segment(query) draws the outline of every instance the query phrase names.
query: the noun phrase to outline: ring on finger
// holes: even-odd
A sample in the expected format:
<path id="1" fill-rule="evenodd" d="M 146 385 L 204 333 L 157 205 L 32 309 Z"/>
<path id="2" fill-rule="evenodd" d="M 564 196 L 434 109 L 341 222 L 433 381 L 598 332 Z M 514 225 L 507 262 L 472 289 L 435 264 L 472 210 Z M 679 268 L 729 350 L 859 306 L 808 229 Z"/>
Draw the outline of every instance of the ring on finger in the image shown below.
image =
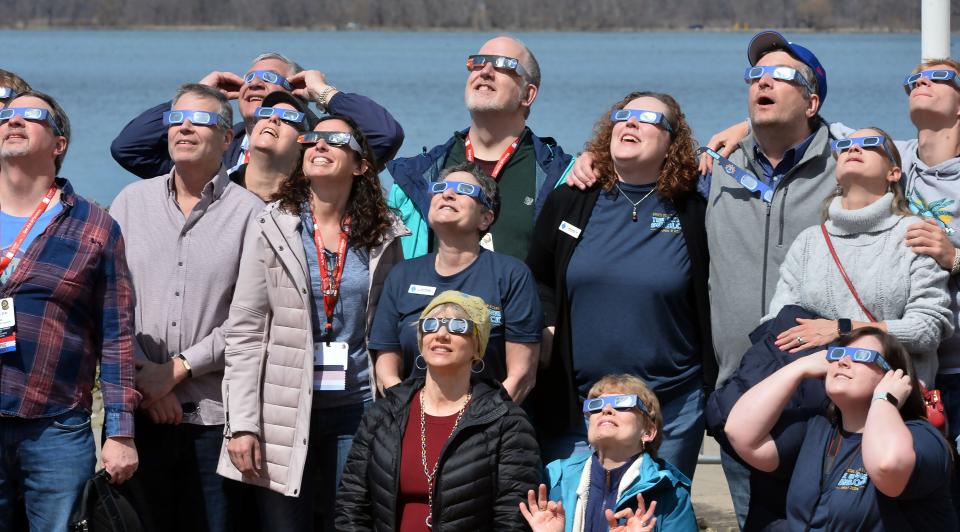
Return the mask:
<path id="1" fill-rule="evenodd" d="M 801 336 L 797 336 L 796 339 L 796 343 L 797 341 L 798 345 L 802 345 L 806 343 L 805 339 Z"/>

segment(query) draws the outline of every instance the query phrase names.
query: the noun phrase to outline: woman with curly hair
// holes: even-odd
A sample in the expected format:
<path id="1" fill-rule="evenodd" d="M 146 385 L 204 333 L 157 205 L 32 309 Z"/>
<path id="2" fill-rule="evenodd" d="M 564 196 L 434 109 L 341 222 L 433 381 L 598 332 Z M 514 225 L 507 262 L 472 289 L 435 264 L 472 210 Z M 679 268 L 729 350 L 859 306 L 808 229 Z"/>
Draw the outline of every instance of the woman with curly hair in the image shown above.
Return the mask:
<path id="1" fill-rule="evenodd" d="M 328 116 L 297 140 L 306 147 L 294 173 L 281 184 L 275 200 L 248 228 L 234 297 L 226 329 L 224 396 L 227 409 L 226 438 L 218 470 L 224 476 L 266 488 L 257 492 L 264 528 L 312 531 L 315 512 L 318 529 L 333 530 L 333 503 L 341 472 L 358 425 L 373 396 L 373 374 L 365 341 L 388 270 L 403 259 L 398 237 L 406 230 L 386 208 L 369 143 L 353 121 L 343 116 Z"/>
<path id="2" fill-rule="evenodd" d="M 704 225 L 705 201 L 695 192 L 698 179 L 692 133 L 676 101 L 670 95 L 635 91 L 616 103 L 598 122 L 586 149 L 594 158 L 599 180 L 586 191 L 564 186 L 551 193 L 539 217 L 527 262 L 538 282 L 546 314 L 545 337 L 553 335 L 552 349 L 544 348 L 534 401 L 537 424 L 546 431 L 544 445 L 545 461 L 569 456 L 575 451 L 586 450 L 586 432 L 579 404 L 596 381 L 610 373 L 636 374 L 651 386 L 663 406 L 663 443 L 659 454 L 692 478 L 704 430 L 703 413 L 706 388 L 712 388 L 717 372 L 711 343 L 707 287 L 708 255 Z M 566 407 L 558 416 L 557 399 Z"/>

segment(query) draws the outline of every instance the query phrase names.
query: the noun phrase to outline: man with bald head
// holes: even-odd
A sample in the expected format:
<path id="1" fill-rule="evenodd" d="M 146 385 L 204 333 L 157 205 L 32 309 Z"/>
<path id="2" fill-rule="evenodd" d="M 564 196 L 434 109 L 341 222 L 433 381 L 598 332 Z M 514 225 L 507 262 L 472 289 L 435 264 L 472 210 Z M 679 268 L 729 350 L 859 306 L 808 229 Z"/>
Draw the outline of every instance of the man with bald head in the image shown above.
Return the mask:
<path id="1" fill-rule="evenodd" d="M 532 53 L 521 41 L 509 36 L 500 36 L 486 42 L 475 55 L 468 56 L 464 100 L 472 119 L 469 128 L 457 132 L 446 142 L 421 155 L 392 161 L 386 166 L 395 181 L 387 203 L 399 211 L 404 223 L 413 233 L 401 240 L 406 258 L 424 255 L 434 247 L 426 218 L 430 201 L 426 183 L 437 181 L 442 170 L 468 161 L 475 162 L 486 173 L 498 181 L 501 197 L 500 222 L 484 237 L 482 244 L 488 249 L 525 259 L 535 217 L 542 203 L 572 160 L 551 138 L 535 136 L 525 123 L 540 88 L 540 67 Z"/>

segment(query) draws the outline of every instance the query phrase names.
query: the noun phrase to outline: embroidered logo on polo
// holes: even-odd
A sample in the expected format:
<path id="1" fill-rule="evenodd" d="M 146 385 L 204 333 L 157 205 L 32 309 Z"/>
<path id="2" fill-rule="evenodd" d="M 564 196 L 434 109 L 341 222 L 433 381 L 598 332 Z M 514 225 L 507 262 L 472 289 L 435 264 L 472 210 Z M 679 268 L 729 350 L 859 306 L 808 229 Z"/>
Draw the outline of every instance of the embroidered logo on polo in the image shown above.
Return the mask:
<path id="1" fill-rule="evenodd" d="M 653 212 L 650 225 L 650 230 L 656 232 L 656 231 L 668 233 L 680 233 L 682 228 L 680 221 L 676 214 L 677 213 L 669 213 Z"/>
<path id="2" fill-rule="evenodd" d="M 494 305 L 488 305 L 489 319 L 491 323 L 491 327 L 496 327 L 502 325 L 503 320 L 502 315 L 502 308 Z"/>
<path id="3" fill-rule="evenodd" d="M 868 476 L 864 468 L 855 468 L 857 469 L 848 468 L 843 474 L 837 484 L 836 488 L 840 490 L 853 491 L 859 491 L 866 486 L 868 480 Z"/>

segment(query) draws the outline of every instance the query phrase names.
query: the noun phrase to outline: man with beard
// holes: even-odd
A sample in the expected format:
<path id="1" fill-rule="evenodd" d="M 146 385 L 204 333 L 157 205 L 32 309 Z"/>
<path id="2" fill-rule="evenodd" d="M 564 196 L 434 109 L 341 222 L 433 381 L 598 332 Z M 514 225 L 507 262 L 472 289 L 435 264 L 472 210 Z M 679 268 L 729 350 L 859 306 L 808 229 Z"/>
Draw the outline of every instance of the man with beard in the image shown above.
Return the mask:
<path id="1" fill-rule="evenodd" d="M 501 197 L 499 224 L 491 229 L 481 242 L 489 249 L 525 260 L 535 217 L 547 195 L 553 188 L 571 161 L 552 138 L 535 136 L 525 123 L 540 86 L 540 67 L 532 53 L 520 40 L 507 36 L 499 36 L 485 43 L 477 54 L 467 57 L 468 76 L 465 88 L 465 102 L 471 116 L 470 128 L 455 133 L 447 142 L 417 156 L 394 160 L 386 166 L 395 181 L 387 203 L 400 212 L 403 221 L 413 234 L 402 239 L 405 257 L 410 258 L 423 255 L 434 249 L 426 218 L 431 198 L 426 183 L 437 181 L 442 170 L 469 161 L 475 162 L 486 173 L 498 181 Z"/>

